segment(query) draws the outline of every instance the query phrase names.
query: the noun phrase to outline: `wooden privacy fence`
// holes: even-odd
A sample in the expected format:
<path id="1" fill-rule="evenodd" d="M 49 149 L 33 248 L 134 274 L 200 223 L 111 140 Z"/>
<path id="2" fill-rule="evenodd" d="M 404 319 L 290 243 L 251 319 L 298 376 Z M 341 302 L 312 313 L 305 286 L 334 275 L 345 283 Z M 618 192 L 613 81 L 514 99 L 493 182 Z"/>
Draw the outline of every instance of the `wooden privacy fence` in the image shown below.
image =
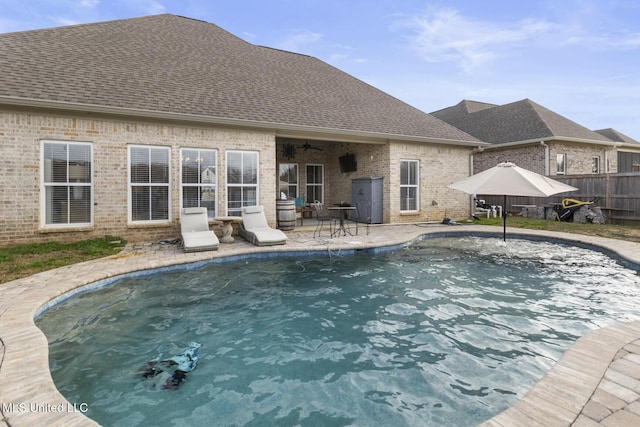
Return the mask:
<path id="1" fill-rule="evenodd" d="M 600 207 L 607 217 L 607 223 L 640 226 L 640 173 L 636 172 L 628 173 L 561 176 L 554 176 L 553 179 L 578 188 L 578 191 L 562 193 L 548 198 L 512 196 L 507 197 L 506 211 L 512 213 L 518 213 L 522 210 L 518 205 L 527 205 L 546 206 L 561 203 L 563 198 L 569 198 L 584 201 L 588 201 L 596 198 L 600 199 L 593 205 Z M 503 205 L 504 201 L 503 196 L 486 196 L 478 195 L 478 198 L 483 199 L 490 205 Z"/>

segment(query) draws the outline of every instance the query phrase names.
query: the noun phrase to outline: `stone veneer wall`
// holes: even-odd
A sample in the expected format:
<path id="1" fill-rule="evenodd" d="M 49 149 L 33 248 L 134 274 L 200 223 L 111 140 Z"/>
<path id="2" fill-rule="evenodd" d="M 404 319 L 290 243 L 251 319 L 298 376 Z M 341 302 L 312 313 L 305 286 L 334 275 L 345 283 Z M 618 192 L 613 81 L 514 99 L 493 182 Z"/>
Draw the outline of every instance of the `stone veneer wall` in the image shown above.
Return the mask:
<path id="1" fill-rule="evenodd" d="M 226 129 L 199 125 L 187 125 L 70 115 L 28 112 L 0 111 L 0 145 L 3 151 L 0 161 L 0 188 L 0 246 L 32 242 L 78 240 L 110 234 L 123 237 L 131 241 L 152 240 L 179 237 L 180 169 L 180 148 L 205 148 L 218 150 L 218 215 L 226 215 L 226 150 L 259 151 L 259 202 L 264 205 L 267 218 L 274 226 L 276 217 L 275 198 L 276 179 L 274 141 L 276 136 L 268 132 Z M 92 227 L 43 228 L 40 219 L 40 165 L 42 140 L 52 140 L 76 142 L 88 142 L 93 144 L 94 180 L 94 219 Z M 170 221 L 166 224 L 141 225 L 128 223 L 128 144 L 171 147 L 171 191 Z"/>

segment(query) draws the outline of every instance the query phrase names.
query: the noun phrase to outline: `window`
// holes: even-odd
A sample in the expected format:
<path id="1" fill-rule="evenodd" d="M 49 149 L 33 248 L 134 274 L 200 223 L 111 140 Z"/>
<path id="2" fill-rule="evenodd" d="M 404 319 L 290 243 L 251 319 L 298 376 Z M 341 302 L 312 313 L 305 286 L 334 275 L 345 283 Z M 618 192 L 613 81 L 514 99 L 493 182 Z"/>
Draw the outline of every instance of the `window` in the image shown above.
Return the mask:
<path id="1" fill-rule="evenodd" d="M 214 218 L 217 214 L 217 150 L 181 149 L 181 184 L 182 208 L 193 207 L 207 207 L 208 218 Z"/>
<path id="2" fill-rule="evenodd" d="M 304 202 L 311 203 L 318 201 L 324 203 L 323 185 L 324 179 L 324 169 L 323 165 L 315 164 L 308 164 L 306 167 L 306 194 L 307 200 Z"/>
<path id="3" fill-rule="evenodd" d="M 41 146 L 42 180 L 42 223 L 46 226 L 91 225 L 93 213 L 93 176 L 92 145 L 88 143 L 82 143 L 43 141 Z"/>
<path id="4" fill-rule="evenodd" d="M 129 179 L 130 195 L 129 200 L 130 206 L 129 213 L 131 222 L 169 222 L 170 193 L 169 189 L 170 177 L 170 168 L 169 164 L 170 148 L 162 147 L 129 146 Z"/>
<path id="5" fill-rule="evenodd" d="M 298 198 L 298 165 L 294 163 L 281 163 L 279 166 L 279 192 L 278 196 L 284 193 L 287 198 Z"/>
<path id="6" fill-rule="evenodd" d="M 258 152 L 240 151 L 229 151 L 227 154 L 227 213 L 231 216 L 240 216 L 242 207 L 247 206 L 254 206 L 258 204 Z"/>
<path id="7" fill-rule="evenodd" d="M 565 175 L 566 173 L 566 154 L 557 154 L 557 175 Z"/>
<path id="8" fill-rule="evenodd" d="M 418 190 L 419 174 L 419 162 L 416 160 L 402 160 L 400 163 L 400 211 L 418 211 L 418 198 L 419 194 Z"/>
<path id="9" fill-rule="evenodd" d="M 592 159 L 592 169 L 591 173 L 596 174 L 600 173 L 600 157 L 598 156 L 593 156 Z"/>

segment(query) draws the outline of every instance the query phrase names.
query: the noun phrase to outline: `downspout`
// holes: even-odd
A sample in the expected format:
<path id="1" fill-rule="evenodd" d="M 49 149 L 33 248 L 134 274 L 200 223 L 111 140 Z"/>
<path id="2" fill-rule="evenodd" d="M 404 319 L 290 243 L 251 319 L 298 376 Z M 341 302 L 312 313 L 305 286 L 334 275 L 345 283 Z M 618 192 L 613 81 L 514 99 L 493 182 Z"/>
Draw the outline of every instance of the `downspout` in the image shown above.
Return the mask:
<path id="1" fill-rule="evenodd" d="M 474 165 L 473 167 L 474 159 L 474 154 L 483 151 L 483 147 L 476 147 L 470 152 L 469 157 L 469 176 L 472 176 L 474 173 Z M 470 195 L 470 208 L 469 206 L 470 218 L 473 214 L 475 205 L 475 201 L 474 199 L 475 195 Z"/>
<path id="2" fill-rule="evenodd" d="M 470 176 L 474 174 L 474 168 L 473 164 L 474 160 L 474 154 L 476 153 L 483 152 L 485 148 L 481 147 L 476 147 L 470 152 L 469 157 L 469 176 Z"/>
<path id="3" fill-rule="evenodd" d="M 544 158 L 544 175 L 546 176 L 550 176 L 550 147 L 543 141 L 545 140 L 540 140 L 540 145 L 544 147 L 545 151 Z"/>

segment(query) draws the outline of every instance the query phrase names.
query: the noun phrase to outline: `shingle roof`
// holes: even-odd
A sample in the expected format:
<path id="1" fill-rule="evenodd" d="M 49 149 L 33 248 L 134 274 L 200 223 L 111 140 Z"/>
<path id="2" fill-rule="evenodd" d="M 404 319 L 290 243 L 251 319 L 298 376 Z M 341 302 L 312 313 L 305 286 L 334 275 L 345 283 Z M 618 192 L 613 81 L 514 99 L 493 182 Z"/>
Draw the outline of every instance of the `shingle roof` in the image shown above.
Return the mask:
<path id="1" fill-rule="evenodd" d="M 602 135 L 603 135 L 613 141 L 634 144 L 640 144 L 640 142 L 616 130 L 611 128 L 596 130 L 594 131 Z"/>
<path id="2" fill-rule="evenodd" d="M 416 137 L 478 142 L 475 138 L 313 57 L 250 44 L 213 24 L 198 20 L 167 14 L 146 17 L 14 33 L 0 34 L 0 96 L 84 104 L 252 121 Z"/>
<path id="3" fill-rule="evenodd" d="M 517 142 L 554 137 L 559 138 L 565 137 L 590 141 L 596 141 L 611 142 L 608 138 L 584 127 L 528 99 L 499 106 L 468 101 L 462 101 L 456 105 L 430 113 L 434 116 L 461 129 L 483 141 L 496 144 L 500 143 Z"/>

